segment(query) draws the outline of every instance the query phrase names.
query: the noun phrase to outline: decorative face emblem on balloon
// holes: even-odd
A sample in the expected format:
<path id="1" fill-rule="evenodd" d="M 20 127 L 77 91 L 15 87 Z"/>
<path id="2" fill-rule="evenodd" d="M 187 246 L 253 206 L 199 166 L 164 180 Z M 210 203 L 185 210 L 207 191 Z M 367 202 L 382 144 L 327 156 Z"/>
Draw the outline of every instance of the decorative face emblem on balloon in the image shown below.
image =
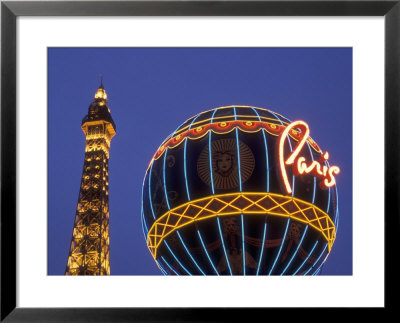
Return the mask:
<path id="1" fill-rule="evenodd" d="M 214 154 L 215 164 L 215 171 L 220 175 L 224 177 L 225 177 L 229 176 L 232 172 L 234 167 L 235 160 L 234 162 L 234 155 L 229 151 L 225 152 L 217 152 Z"/>
<path id="2" fill-rule="evenodd" d="M 205 146 L 199 156 L 197 166 L 199 176 L 204 183 L 211 186 L 211 177 L 213 180 L 214 188 L 228 190 L 239 186 L 238 155 L 238 150 L 236 140 L 232 139 L 220 139 L 211 142 L 211 144 Z M 254 156 L 250 148 L 246 144 L 241 141 L 238 141 L 241 164 L 241 181 L 244 182 L 248 180 L 253 172 L 255 164 Z M 211 146 L 211 155 L 210 157 L 209 150 Z M 210 162 L 212 171 L 210 173 Z"/>

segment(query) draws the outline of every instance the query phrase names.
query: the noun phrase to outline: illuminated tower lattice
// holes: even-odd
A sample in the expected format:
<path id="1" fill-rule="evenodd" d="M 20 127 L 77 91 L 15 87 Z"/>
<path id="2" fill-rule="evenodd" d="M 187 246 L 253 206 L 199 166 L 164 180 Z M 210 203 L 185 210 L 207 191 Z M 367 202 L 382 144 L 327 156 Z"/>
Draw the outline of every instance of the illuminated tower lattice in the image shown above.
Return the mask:
<path id="1" fill-rule="evenodd" d="M 82 121 L 82 129 L 86 137 L 85 157 L 77 206 L 72 237 L 65 275 L 110 275 L 109 240 L 109 197 L 108 168 L 109 152 L 111 140 L 116 133 L 116 128 L 107 105 L 107 95 L 101 83 L 88 110 L 88 114 Z"/>

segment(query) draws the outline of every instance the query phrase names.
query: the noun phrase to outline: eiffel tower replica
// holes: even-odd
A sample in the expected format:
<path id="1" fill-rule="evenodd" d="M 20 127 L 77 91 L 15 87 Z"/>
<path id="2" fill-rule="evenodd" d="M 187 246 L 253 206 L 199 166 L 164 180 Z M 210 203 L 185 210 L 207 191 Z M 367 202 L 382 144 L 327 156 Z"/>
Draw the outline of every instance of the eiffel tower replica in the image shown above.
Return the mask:
<path id="1" fill-rule="evenodd" d="M 116 133 L 116 128 L 107 105 L 107 95 L 101 79 L 101 83 L 95 94 L 93 102 L 89 106 L 87 115 L 83 118 L 81 127 L 86 137 L 85 156 L 78 201 L 76 211 L 74 225 L 65 275 L 110 275 L 109 236 L 109 197 L 108 168 L 109 153 L 111 140 Z"/>

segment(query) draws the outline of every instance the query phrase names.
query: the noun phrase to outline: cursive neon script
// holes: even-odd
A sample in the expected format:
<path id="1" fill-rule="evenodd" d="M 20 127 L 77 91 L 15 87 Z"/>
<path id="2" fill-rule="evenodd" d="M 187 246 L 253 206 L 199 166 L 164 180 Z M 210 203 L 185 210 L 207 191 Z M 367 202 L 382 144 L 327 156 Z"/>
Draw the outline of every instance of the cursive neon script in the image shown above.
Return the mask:
<path id="1" fill-rule="evenodd" d="M 298 176 L 304 174 L 311 174 L 316 177 L 322 179 L 319 186 L 324 189 L 334 186 L 336 181 L 334 176 L 340 173 L 339 167 L 335 166 L 328 167 L 325 165 L 321 165 L 321 162 L 326 162 L 329 158 L 329 152 L 322 153 L 321 157 L 319 161 L 313 160 L 311 164 L 307 164 L 305 158 L 299 155 L 309 136 L 310 131 L 308 126 L 304 121 L 295 121 L 288 125 L 279 137 L 279 150 L 278 154 L 280 169 L 284 185 L 288 194 L 292 193 L 292 188 L 289 182 L 286 167 L 292 165 L 292 169 L 295 176 Z M 295 148 L 285 160 L 284 151 L 284 145 L 289 133 L 294 128 L 301 129 L 300 137 Z"/>

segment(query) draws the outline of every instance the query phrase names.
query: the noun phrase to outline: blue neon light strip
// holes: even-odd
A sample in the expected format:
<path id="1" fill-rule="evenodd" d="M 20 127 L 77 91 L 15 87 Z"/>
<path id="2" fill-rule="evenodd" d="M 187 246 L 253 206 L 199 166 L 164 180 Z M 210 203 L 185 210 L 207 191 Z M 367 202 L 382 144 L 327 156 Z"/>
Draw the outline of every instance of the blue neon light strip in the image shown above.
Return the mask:
<path id="1" fill-rule="evenodd" d="M 155 219 L 156 221 L 155 213 L 153 207 L 153 203 L 151 193 L 151 182 L 152 168 L 154 163 L 153 161 L 150 168 L 149 179 L 149 200 L 152 213 L 154 221 Z"/>
<path id="2" fill-rule="evenodd" d="M 186 156 L 188 154 L 186 153 L 187 147 L 187 137 L 185 138 L 184 147 L 184 175 L 186 188 L 187 196 L 189 201 L 191 200 L 189 192 L 187 176 Z"/>
<path id="3" fill-rule="evenodd" d="M 320 271 L 320 268 L 318 269 L 317 270 L 312 276 L 313 276 L 317 275 Z"/>
<path id="4" fill-rule="evenodd" d="M 231 269 L 229 260 L 227 255 L 226 248 L 224 242 L 223 236 L 222 235 L 220 221 L 219 217 L 217 217 L 217 220 L 219 232 L 221 240 L 223 247 L 224 254 L 225 256 L 226 262 L 228 266 L 231 277 L 232 275 L 232 271 Z"/>
<path id="5" fill-rule="evenodd" d="M 238 128 L 235 129 L 236 136 L 237 152 L 238 170 L 239 181 L 239 185 L 240 193 L 242 190 L 242 186 L 241 169 L 240 158 L 239 141 Z M 237 120 L 236 109 L 234 106 L 234 114 L 235 120 Z"/>
<path id="6" fill-rule="evenodd" d="M 242 234 L 242 242 L 243 258 L 243 275 L 246 275 L 246 265 L 245 260 L 246 262 L 245 255 L 245 246 L 244 231 L 243 214 L 241 214 L 241 218 Z"/>
<path id="7" fill-rule="evenodd" d="M 314 175 L 313 179 L 314 181 L 313 194 L 312 203 L 313 205 L 315 201 L 316 185 L 316 177 Z M 307 141 L 307 145 L 312 159 L 314 162 L 313 154 L 310 147 L 310 145 Z"/>
<path id="8" fill-rule="evenodd" d="M 321 263 L 316 271 L 316 273 L 315 271 L 313 275 L 315 275 L 318 270 L 319 273 L 319 271 L 324 264 L 326 259 L 327 259 L 327 255 L 325 258 Z"/>
<path id="9" fill-rule="evenodd" d="M 166 173 L 165 170 L 166 159 L 168 150 L 168 146 L 165 150 L 164 154 L 163 169 L 163 180 L 165 196 L 166 201 L 168 209 L 169 210 L 170 210 L 170 206 L 168 198 L 166 183 L 165 174 Z M 185 122 L 178 126 L 175 130 L 170 136 L 169 138 L 172 138 L 175 134 L 176 132 Z"/>
<path id="10" fill-rule="evenodd" d="M 328 189 L 329 194 L 328 197 L 328 204 L 326 213 L 330 214 L 329 213 L 330 205 L 331 192 L 329 187 Z M 329 168 L 330 166 L 328 162 L 326 160 L 325 162 L 325 166 Z"/>
<path id="11" fill-rule="evenodd" d="M 283 122 L 281 120 L 273 111 L 269 110 L 267 111 L 272 114 L 273 114 L 278 121 L 279 121 L 282 126 L 284 126 Z"/>
<path id="12" fill-rule="evenodd" d="M 336 226 L 335 231 L 336 229 L 335 234 L 337 235 L 339 224 L 339 213 L 337 213 L 338 215 L 336 221 Z"/>
<path id="13" fill-rule="evenodd" d="M 141 202 L 141 215 L 142 225 L 142 229 L 145 239 L 146 241 L 147 239 L 147 234 L 148 230 L 147 225 L 145 221 L 143 205 L 144 189 L 144 184 L 142 185 Z"/>
<path id="14" fill-rule="evenodd" d="M 330 188 L 328 188 L 329 195 L 328 196 L 328 202 L 327 209 L 326 213 L 329 215 L 330 203 L 330 197 L 331 193 L 330 192 Z"/>
<path id="15" fill-rule="evenodd" d="M 204 250 L 208 258 L 210 263 L 212 266 L 216 274 L 219 276 L 219 274 L 214 265 L 207 251 L 202 238 L 200 233 L 198 229 L 197 232 Z"/>
<path id="16" fill-rule="evenodd" d="M 205 274 L 200 267 L 191 254 L 187 248 L 179 232 L 180 231 L 176 231 L 179 238 L 187 253 L 192 260 L 193 262 L 201 273 L 204 275 L 205 275 Z"/>
<path id="17" fill-rule="evenodd" d="M 337 186 L 335 185 L 336 194 L 337 206 L 335 214 L 335 220 L 334 218 L 335 228 L 335 232 L 337 235 L 338 223 L 338 201 L 337 190 Z M 329 186 L 328 191 L 328 200 L 326 213 L 329 214 L 330 206 L 331 193 L 331 189 Z M 329 168 L 330 166 L 328 161 L 325 161 L 325 166 Z M 315 181 L 315 178 L 314 179 Z"/>
<path id="18" fill-rule="evenodd" d="M 212 166 L 212 148 L 211 143 L 212 131 L 210 131 L 209 134 L 209 157 L 210 177 L 212 191 L 212 194 L 215 194 L 214 182 Z M 218 224 L 220 237 L 222 244 L 225 257 L 231 276 L 232 274 L 229 259 L 228 259 L 226 250 L 220 226 L 219 216 L 217 216 L 217 220 Z M 213 113 L 210 120 L 210 123 L 212 123 L 214 116 L 217 111 L 217 108 Z"/>
<path id="19" fill-rule="evenodd" d="M 141 213 L 142 217 L 142 227 L 145 240 L 146 242 L 147 240 L 147 238 L 148 228 L 144 217 L 143 208 Z"/>
<path id="20" fill-rule="evenodd" d="M 280 255 L 283 245 L 284 245 L 287 233 L 290 221 L 290 217 L 287 221 L 287 223 L 285 231 L 284 236 L 281 243 L 280 248 L 272 266 L 268 275 L 271 275 L 272 272 Z"/>
<path id="21" fill-rule="evenodd" d="M 155 260 L 158 266 L 161 270 L 164 275 L 168 275 L 167 271 L 165 269 L 160 261 Z"/>
<path id="22" fill-rule="evenodd" d="M 261 249 L 260 256 L 257 269 L 256 275 L 260 274 L 259 273 L 260 265 L 262 261 L 263 254 L 265 241 L 267 225 L 267 223 L 264 223 L 264 227 L 263 238 L 262 245 Z"/>
<path id="23" fill-rule="evenodd" d="M 168 268 L 172 269 L 170 270 L 172 271 L 178 276 L 180 276 L 169 264 L 162 255 L 161 257 L 162 259 L 168 267 Z"/>
<path id="24" fill-rule="evenodd" d="M 238 128 L 235 129 L 236 137 L 237 152 L 238 166 L 239 185 L 239 189 L 241 193 L 242 191 L 242 182 L 241 171 L 240 156 L 239 143 L 239 139 Z M 242 247 L 243 267 L 243 275 L 247 274 L 246 273 L 246 268 L 245 263 L 246 265 L 245 252 L 245 244 L 244 239 L 245 241 L 244 232 L 243 214 L 241 214 L 241 221 L 242 241 Z M 237 120 L 236 108 L 234 107 L 233 106 L 235 120 Z"/>
<path id="25" fill-rule="evenodd" d="M 178 130 L 180 128 L 187 122 L 185 121 L 179 125 L 167 138 L 167 139 L 163 141 L 165 142 L 171 138 L 174 137 L 175 134 Z"/>
<path id="26" fill-rule="evenodd" d="M 184 146 L 184 173 L 186 189 L 188 199 L 190 202 L 191 198 L 189 192 L 189 188 L 188 184 L 187 175 L 186 157 L 187 141 L 188 140 L 186 136 Z M 194 118 L 188 128 L 188 130 L 190 130 L 192 125 L 195 121 L 201 114 L 199 114 Z"/>
<path id="27" fill-rule="evenodd" d="M 282 270 L 281 277 L 284 274 L 289 267 L 295 256 L 296 256 L 300 246 L 301 246 L 302 243 L 308 228 L 308 225 L 307 225 L 304 231 L 300 241 L 297 247 L 290 260 L 283 271 Z"/>
<path id="28" fill-rule="evenodd" d="M 168 209 L 169 210 L 170 210 L 170 206 L 168 198 L 166 180 L 166 171 L 165 173 L 166 165 L 166 161 L 168 149 L 167 147 L 164 153 L 163 168 L 163 182 L 165 197 Z M 174 258 L 188 275 L 192 275 L 183 265 L 175 255 L 171 249 L 170 248 L 167 242 L 164 239 L 164 242 L 170 252 Z M 184 170 L 185 172 L 185 181 L 186 179 L 186 155 L 184 156 L 185 164 Z M 184 123 L 183 123 L 174 131 L 170 137 L 173 137 L 176 132 Z M 186 250 L 186 246 L 184 244 L 184 246 Z"/>
<path id="29" fill-rule="evenodd" d="M 267 192 L 269 192 L 269 170 L 270 172 L 269 166 L 268 149 L 267 143 L 265 135 L 265 130 L 262 130 L 262 133 L 265 147 L 266 157 L 267 176 Z M 257 115 L 260 122 L 262 121 L 259 114 L 258 113 L 254 108 L 252 108 L 253 110 Z"/>
<path id="30" fill-rule="evenodd" d="M 314 267 L 317 264 L 321 257 L 324 253 L 328 245 L 328 243 L 325 243 L 325 246 L 320 255 L 316 261 L 314 263 L 308 270 L 304 275 L 304 276 L 308 274 Z"/>
<path id="31" fill-rule="evenodd" d="M 172 138 L 178 130 L 179 129 L 187 122 L 185 121 L 179 125 L 167 138 L 168 139 L 164 140 L 164 143 L 168 140 Z"/>
<path id="32" fill-rule="evenodd" d="M 165 197 L 168 209 L 169 211 L 170 209 L 170 205 L 168 199 L 167 188 L 166 184 L 165 171 L 166 158 L 167 156 L 168 148 L 166 148 L 165 151 L 164 155 L 163 168 L 163 179 L 164 189 Z"/>
<path id="33" fill-rule="evenodd" d="M 164 242 L 170 252 L 174 258 L 184 270 L 187 274 L 192 275 L 183 265 L 175 255 L 171 249 L 170 248 L 167 242 L 164 239 L 163 243 Z"/>
<path id="34" fill-rule="evenodd" d="M 292 175 L 292 196 L 294 196 L 295 186 L 295 177 L 296 176 Z M 269 110 L 267 111 L 272 114 L 273 114 L 278 121 L 279 121 L 282 126 L 284 126 L 284 125 L 280 118 L 273 112 Z M 293 151 L 290 139 L 290 137 L 291 136 L 287 135 L 288 141 L 290 148 L 291 151 Z"/>
<path id="35" fill-rule="evenodd" d="M 155 161 L 153 161 L 150 167 L 149 176 L 149 199 L 151 210 L 153 217 L 154 220 L 156 220 L 155 212 L 154 211 L 152 198 L 151 191 L 151 181 L 152 169 L 154 162 Z M 165 176 L 165 165 L 167 153 L 168 148 L 166 148 L 164 157 L 163 170 L 163 179 L 165 196 L 168 208 L 169 210 L 170 208 L 166 187 Z M 164 241 L 173 256 L 189 275 L 191 275 L 175 256 L 169 247 L 166 241 Z M 161 257 L 163 260 L 172 271 L 177 275 L 179 275 L 168 263 L 164 258 L 165 257 Z M 165 276 L 166 274 L 167 276 L 167 271 L 162 267 L 161 262 L 157 262 L 157 259 L 156 261 L 160 266 L 161 270 Z M 176 132 L 184 123 L 183 123 L 167 138 L 169 138 L 173 137 Z M 145 225 L 147 233 L 148 229 L 143 215 L 143 222 Z M 143 200 L 143 189 L 142 191 L 142 202 Z M 147 239 L 147 234 L 146 232 L 145 239 Z M 185 177 L 186 179 L 186 175 L 185 173 Z M 186 167 L 185 170 L 186 172 Z M 143 205 L 142 208 L 143 210 Z"/>
<path id="36" fill-rule="evenodd" d="M 336 205 L 335 220 L 336 233 L 337 235 L 339 220 L 339 209 L 338 204 L 339 206 L 339 201 L 337 189 L 337 187 L 335 184 L 336 197 L 337 207 Z"/>
<path id="37" fill-rule="evenodd" d="M 210 131 L 209 134 L 209 144 L 208 142 L 209 148 L 209 161 L 210 175 L 210 179 L 212 191 L 213 196 L 215 194 L 214 185 L 213 173 L 212 164 L 212 149 L 211 145 L 212 131 Z M 212 115 L 210 121 L 210 123 L 212 123 L 214 116 L 217 111 L 218 110 L 215 110 Z"/>
<path id="38" fill-rule="evenodd" d="M 292 275 L 292 276 L 296 275 L 298 271 L 300 271 L 303 266 L 307 261 L 313 252 L 318 243 L 318 240 L 317 240 L 314 245 L 313 247 L 306 258 L 300 266 Z"/>
<path id="39" fill-rule="evenodd" d="M 238 128 L 235 129 L 236 134 L 237 150 L 238 162 L 238 166 L 239 182 L 239 188 L 241 192 L 242 190 L 242 185 L 241 172 L 240 155 L 239 147 L 238 132 Z"/>

